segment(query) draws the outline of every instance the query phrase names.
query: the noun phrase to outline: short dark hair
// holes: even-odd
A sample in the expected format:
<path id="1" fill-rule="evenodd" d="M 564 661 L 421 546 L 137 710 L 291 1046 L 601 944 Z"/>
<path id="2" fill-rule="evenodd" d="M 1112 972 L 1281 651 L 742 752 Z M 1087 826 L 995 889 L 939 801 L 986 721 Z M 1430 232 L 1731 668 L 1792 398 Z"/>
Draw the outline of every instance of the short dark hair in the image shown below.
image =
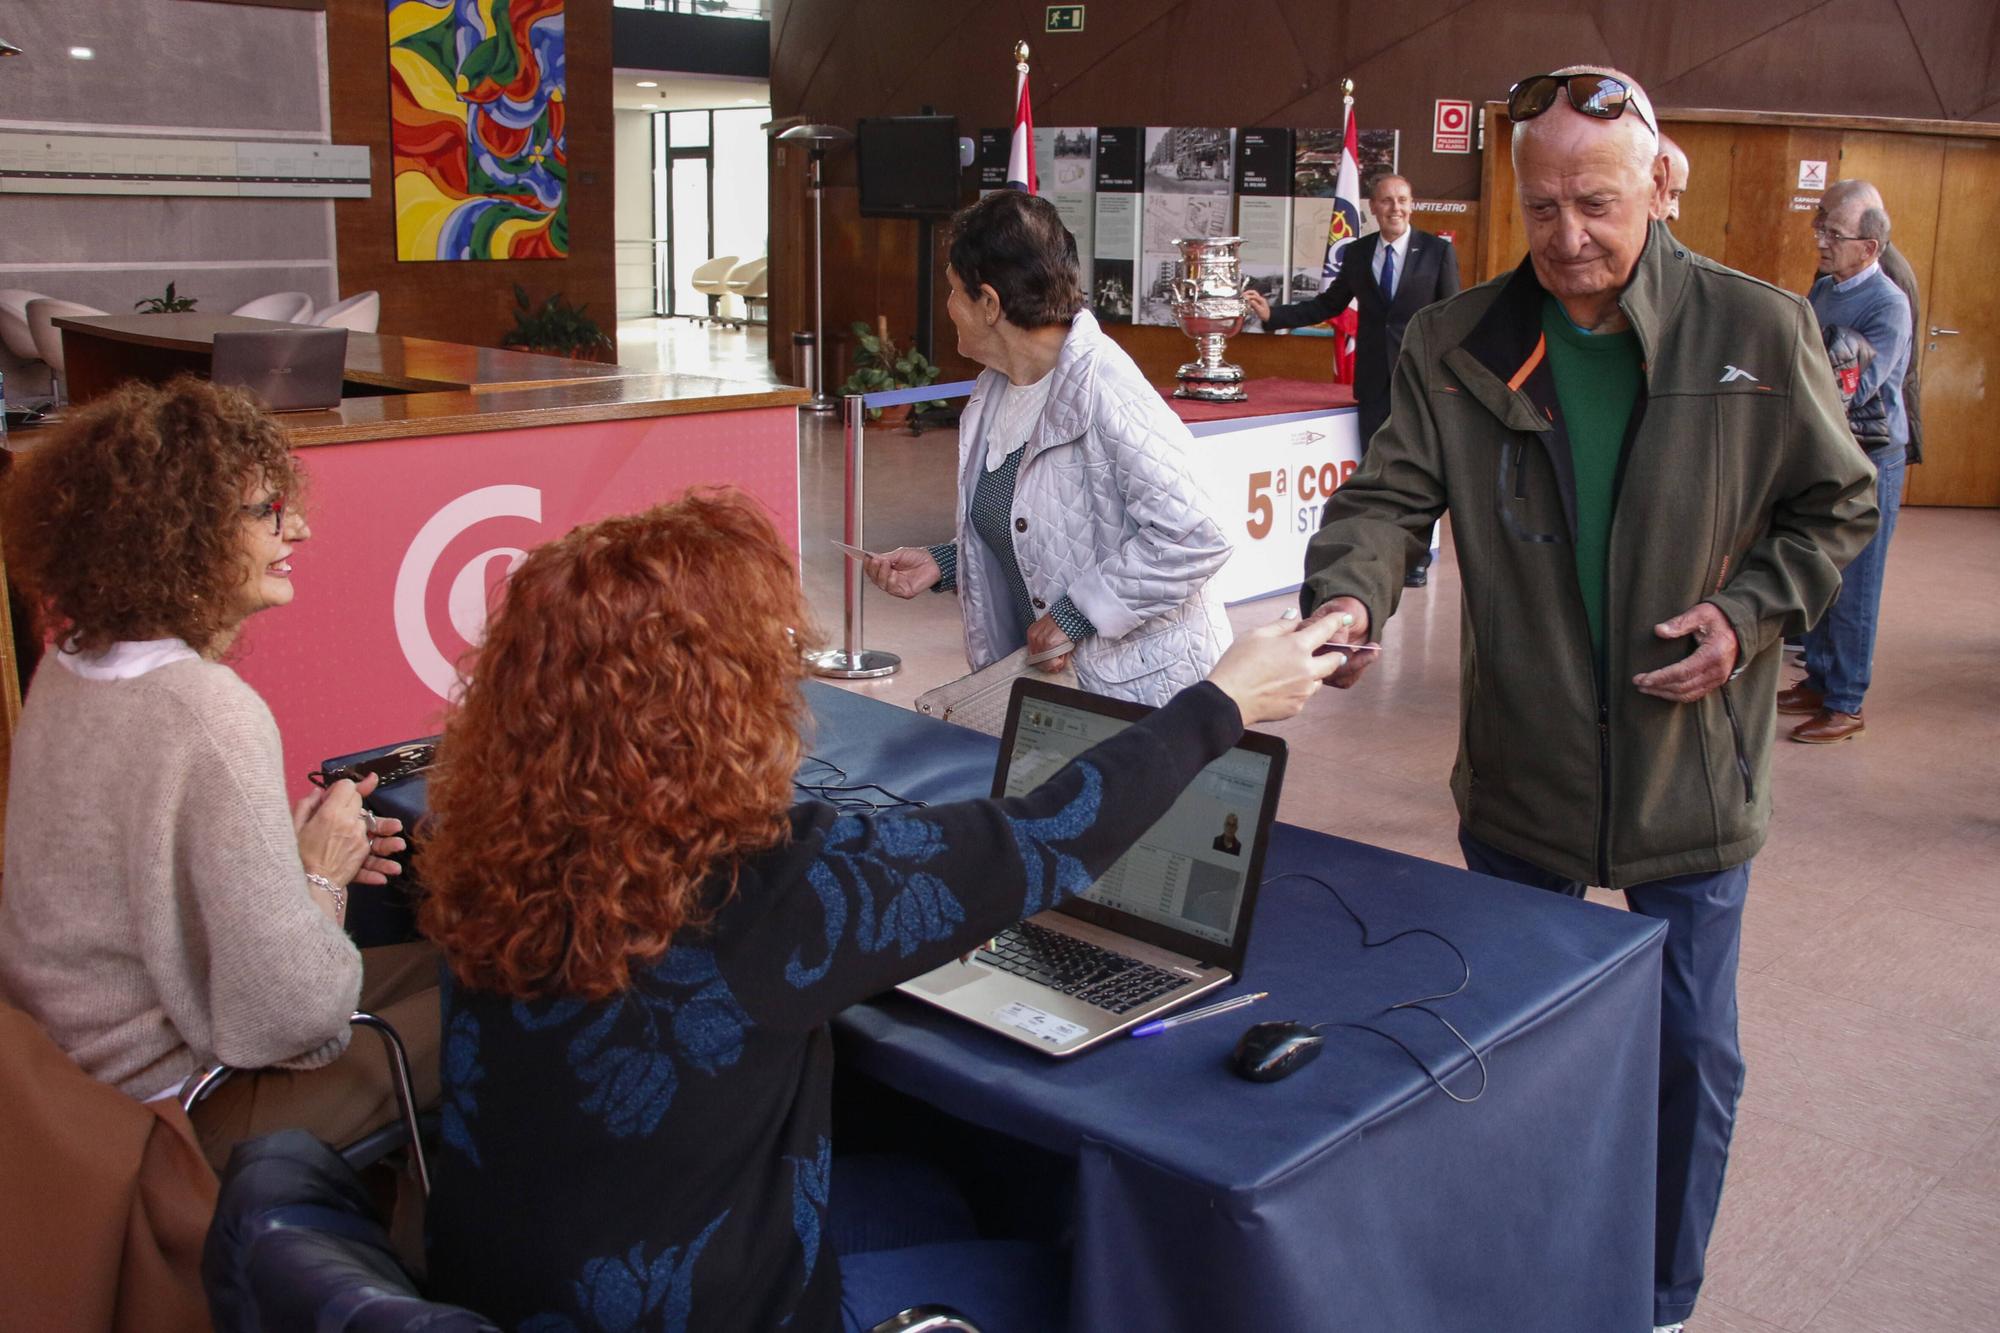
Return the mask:
<path id="1" fill-rule="evenodd" d="M 950 267 L 967 291 L 975 293 L 982 284 L 991 285 L 998 295 L 1004 316 L 1019 328 L 1068 325 L 1085 303 L 1080 279 L 1076 241 L 1047 199 L 1005 188 L 962 210 L 953 221 L 948 256 Z"/>

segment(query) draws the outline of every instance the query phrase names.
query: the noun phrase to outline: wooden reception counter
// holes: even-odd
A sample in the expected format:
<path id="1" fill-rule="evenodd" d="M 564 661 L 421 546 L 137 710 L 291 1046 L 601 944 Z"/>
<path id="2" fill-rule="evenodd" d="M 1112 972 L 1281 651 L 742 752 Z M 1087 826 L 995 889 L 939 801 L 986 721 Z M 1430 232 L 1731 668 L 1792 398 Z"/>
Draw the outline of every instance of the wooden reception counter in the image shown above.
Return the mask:
<path id="1" fill-rule="evenodd" d="M 582 523 L 668 501 L 694 486 L 733 484 L 761 501 L 783 539 L 798 548 L 798 408 L 807 394 L 769 379 L 638 373 L 615 366 L 389 335 L 350 333 L 344 376 L 347 395 L 333 411 L 286 413 L 279 418 L 300 455 L 310 486 L 298 504 L 312 531 L 291 556 L 293 603 L 250 620 L 229 661 L 269 704 L 280 726 L 292 794 L 305 792 L 304 774 L 323 759 L 436 731 L 461 659 L 481 633 L 491 597 L 524 553 Z M 128 379 L 164 380 L 184 371 L 206 375 L 215 332 L 288 326 L 229 316 L 183 314 L 61 319 L 71 398 L 84 403 Z M 33 432 L 20 432 L 14 446 L 31 449 Z"/>
<path id="2" fill-rule="evenodd" d="M 339 409 L 286 414 L 281 419 L 297 447 L 327 444 L 770 407 L 795 407 L 807 400 L 804 391 L 769 380 L 650 374 L 599 363 L 392 335 L 350 332 L 343 376 L 346 391 Z M 87 403 L 130 378 L 162 382 L 183 371 L 206 376 L 216 331 L 284 331 L 293 325 L 238 316 L 189 313 L 157 315 L 66 317 L 54 321 L 63 330 L 67 385 L 72 402 Z"/>

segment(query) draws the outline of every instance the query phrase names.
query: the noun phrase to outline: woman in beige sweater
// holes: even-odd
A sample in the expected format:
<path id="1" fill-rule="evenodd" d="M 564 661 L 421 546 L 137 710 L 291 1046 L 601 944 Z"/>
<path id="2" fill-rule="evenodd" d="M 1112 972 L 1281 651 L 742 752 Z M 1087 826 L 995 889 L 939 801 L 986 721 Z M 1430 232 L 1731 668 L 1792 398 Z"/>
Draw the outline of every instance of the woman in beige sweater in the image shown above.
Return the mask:
<path id="1" fill-rule="evenodd" d="M 348 1016 L 357 1005 L 382 1012 L 408 1041 L 422 1098 L 435 1099 L 438 1003 L 435 952 L 424 944 L 358 952 L 342 929 L 349 883 L 384 883 L 403 844 L 398 823 L 365 814 L 361 789 L 343 781 L 287 811 L 279 736 L 267 706 L 222 660 L 247 617 L 290 602 L 293 552 L 311 533 L 295 501 L 302 479 L 277 424 L 244 395 L 185 377 L 164 388 L 131 384 L 75 413 L 54 438 L 18 458 L 4 498 L 8 566 L 53 640 L 29 691 L 13 744 L 0 920 L 0 994 L 35 1017 L 85 1071 L 143 1101 L 175 1096 L 187 1076 L 216 1061 L 257 1073 L 227 1081 L 193 1115 L 205 1151 L 219 1164 L 237 1139 L 295 1125 L 340 1144 L 394 1117 L 394 1098 L 378 1050 L 349 1050 Z"/>

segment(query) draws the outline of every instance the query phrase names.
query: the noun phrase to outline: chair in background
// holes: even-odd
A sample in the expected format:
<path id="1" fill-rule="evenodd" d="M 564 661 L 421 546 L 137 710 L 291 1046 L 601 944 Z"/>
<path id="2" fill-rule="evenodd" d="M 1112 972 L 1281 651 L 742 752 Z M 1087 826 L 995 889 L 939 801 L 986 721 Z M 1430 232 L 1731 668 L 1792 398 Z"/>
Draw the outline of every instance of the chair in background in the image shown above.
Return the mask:
<path id="1" fill-rule="evenodd" d="M 349 1017 L 351 1027 L 372 1029 L 381 1037 L 400 1114 L 399 1121 L 371 1132 L 340 1150 L 342 1158 L 355 1169 L 369 1165 L 406 1144 L 424 1196 L 430 1193 L 430 1177 L 424 1152 L 414 1089 L 407 1052 L 400 1036 L 388 1022 L 366 1011 L 356 1011 Z M 229 1065 L 217 1064 L 189 1076 L 177 1096 L 183 1111 L 191 1115 L 196 1105 L 237 1071 Z"/>
<path id="2" fill-rule="evenodd" d="M 314 303 L 307 293 L 293 291 L 273 293 L 250 301 L 232 311 L 232 315 L 288 323 L 313 324 Z"/>
<path id="3" fill-rule="evenodd" d="M 62 402 L 66 397 L 62 383 L 64 368 L 64 354 L 62 333 L 52 322 L 58 318 L 104 315 L 105 311 L 82 304 L 49 298 L 38 298 L 28 302 L 26 308 L 27 321 L 38 357 L 50 367 L 55 383 L 55 398 Z"/>
<path id="4" fill-rule="evenodd" d="M 727 255 L 713 258 L 696 267 L 690 276 L 690 286 L 708 299 L 708 316 L 696 318 L 699 324 L 722 320 L 721 301 L 728 292 L 726 280 L 739 261 L 737 256 Z"/>
<path id="5" fill-rule="evenodd" d="M 755 315 L 753 307 L 761 307 L 768 296 L 768 257 L 761 257 L 746 262 L 731 272 L 727 280 L 728 290 L 742 301 L 744 308 L 744 322 L 761 322 Z"/>
<path id="6" fill-rule="evenodd" d="M 319 312 L 312 322 L 323 327 L 341 327 L 364 333 L 376 333 L 381 308 L 379 292 L 371 290 L 354 295 Z"/>
<path id="7" fill-rule="evenodd" d="M 7 351 L 25 363 L 42 360 L 27 320 L 27 305 L 34 300 L 49 299 L 45 294 L 25 289 L 0 289 L 0 345 L 4 345 Z"/>

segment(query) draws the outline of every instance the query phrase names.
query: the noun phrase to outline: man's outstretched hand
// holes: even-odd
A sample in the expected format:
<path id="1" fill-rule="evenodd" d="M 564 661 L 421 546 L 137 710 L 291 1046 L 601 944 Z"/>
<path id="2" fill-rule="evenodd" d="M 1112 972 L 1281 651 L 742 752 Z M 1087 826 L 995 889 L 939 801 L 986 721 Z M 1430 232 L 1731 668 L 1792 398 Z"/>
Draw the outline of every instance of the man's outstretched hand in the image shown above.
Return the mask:
<path id="1" fill-rule="evenodd" d="M 1368 644 L 1370 621 L 1368 610 L 1358 599 L 1343 596 L 1330 599 L 1315 609 L 1307 623 L 1314 623 L 1330 617 L 1344 618 L 1344 623 L 1334 632 L 1323 651 L 1341 651 L 1347 656 L 1347 662 L 1327 680 L 1333 687 L 1344 689 L 1351 687 L 1379 654 L 1375 645 Z M 1369 651 L 1357 651 L 1362 645 L 1368 645 Z"/>

